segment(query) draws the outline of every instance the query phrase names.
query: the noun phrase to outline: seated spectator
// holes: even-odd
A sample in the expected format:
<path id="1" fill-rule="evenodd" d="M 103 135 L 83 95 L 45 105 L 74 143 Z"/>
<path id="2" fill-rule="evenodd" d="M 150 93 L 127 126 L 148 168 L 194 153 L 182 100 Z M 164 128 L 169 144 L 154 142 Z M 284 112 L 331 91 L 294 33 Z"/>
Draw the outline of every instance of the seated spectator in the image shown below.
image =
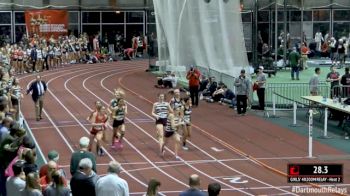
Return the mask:
<path id="1" fill-rule="evenodd" d="M 61 175 L 62 173 L 58 171 L 54 171 L 51 176 L 52 182 L 52 184 L 48 186 L 44 192 L 43 191 L 44 196 L 58 196 L 56 195 L 63 196 L 70 196 L 70 191 L 67 187 L 66 181 L 64 176 Z"/>
<path id="2" fill-rule="evenodd" d="M 206 194 L 200 190 L 200 180 L 198 175 L 196 174 L 192 174 L 189 179 L 189 184 L 190 188 L 187 190 L 179 194 L 181 195 L 178 196 L 205 196 Z"/>
<path id="3" fill-rule="evenodd" d="M 73 176 L 70 182 L 72 193 L 73 196 L 95 196 L 96 194 L 95 186 L 98 179 L 98 176 L 92 169 L 93 164 L 90 158 L 84 158 L 80 160 L 79 165 L 79 169 Z"/>
<path id="4" fill-rule="evenodd" d="M 148 186 L 146 194 L 143 196 L 158 196 L 159 194 L 158 195 L 159 188 L 161 185 L 161 184 L 158 180 L 154 179 L 151 179 L 148 184 Z"/>
<path id="5" fill-rule="evenodd" d="M 23 166 L 23 170 L 26 175 L 28 175 L 28 174 L 33 172 L 37 172 L 39 171 L 38 168 L 37 164 L 35 163 L 37 158 L 35 150 L 29 150 L 24 154 L 24 158 L 25 162 Z"/>
<path id="6" fill-rule="evenodd" d="M 213 182 L 215 183 L 210 183 L 208 186 L 208 196 L 218 196 L 221 190 L 221 185 L 219 183 Z"/>
<path id="7" fill-rule="evenodd" d="M 35 172 L 31 172 L 26 175 L 26 185 L 25 189 L 22 190 L 21 193 L 22 196 L 42 196 L 41 188 L 39 182 L 38 184 L 39 178 L 39 177 L 37 173 Z"/>
<path id="8" fill-rule="evenodd" d="M 209 81 L 208 84 L 206 88 L 203 92 L 204 93 L 202 93 L 204 97 L 210 97 L 217 89 L 217 85 L 218 87 L 216 80 L 215 82 L 215 77 L 211 77 L 210 79 L 209 77 Z"/>
<path id="9" fill-rule="evenodd" d="M 88 151 L 89 142 L 90 142 L 89 138 L 85 137 L 82 137 L 79 142 L 80 146 L 80 150 L 73 153 L 71 157 L 70 170 L 71 175 L 73 176 L 78 169 L 78 165 L 81 159 L 85 158 L 89 158 L 92 162 L 92 168 L 96 173 L 96 159 L 94 154 Z"/>
<path id="10" fill-rule="evenodd" d="M 207 76 L 203 75 L 200 77 L 202 77 L 200 83 L 199 92 L 202 92 L 206 89 L 209 82 L 210 77 L 209 79 L 205 77 Z"/>
<path id="11" fill-rule="evenodd" d="M 108 174 L 106 176 L 102 177 L 97 181 L 96 186 L 96 195 L 99 196 L 109 196 L 113 195 L 128 196 L 129 194 L 129 190 L 128 183 L 123 179 L 118 176 L 120 173 L 122 169 L 120 163 L 113 161 L 111 161 L 108 166 L 108 171 L 107 169 Z"/>
<path id="12" fill-rule="evenodd" d="M 162 77 L 158 77 L 158 79 L 156 87 L 159 88 L 175 88 L 177 86 L 177 82 L 178 80 L 174 73 L 170 73 L 172 74 L 167 74 Z"/>
<path id="13" fill-rule="evenodd" d="M 225 92 L 223 86 L 224 88 L 224 84 L 222 83 L 220 83 L 218 87 L 211 96 L 208 100 L 208 102 L 219 102 L 223 97 L 224 99 L 224 94 Z M 227 90 L 227 87 L 226 88 Z"/>
<path id="14" fill-rule="evenodd" d="M 234 93 L 231 89 L 227 88 L 227 87 L 225 84 L 223 87 L 224 93 L 224 97 L 218 102 L 222 104 L 223 104 L 227 103 L 225 104 L 230 104 L 230 108 L 231 107 L 233 108 L 236 104 L 236 97 Z"/>
<path id="15" fill-rule="evenodd" d="M 26 184 L 25 179 L 25 175 L 23 171 L 23 163 L 19 161 L 12 165 L 12 169 L 14 173 L 14 176 L 8 177 L 8 178 L 6 182 L 6 189 L 9 194 L 10 192 L 12 196 L 19 196 L 21 195 L 21 191 L 25 188 Z"/>

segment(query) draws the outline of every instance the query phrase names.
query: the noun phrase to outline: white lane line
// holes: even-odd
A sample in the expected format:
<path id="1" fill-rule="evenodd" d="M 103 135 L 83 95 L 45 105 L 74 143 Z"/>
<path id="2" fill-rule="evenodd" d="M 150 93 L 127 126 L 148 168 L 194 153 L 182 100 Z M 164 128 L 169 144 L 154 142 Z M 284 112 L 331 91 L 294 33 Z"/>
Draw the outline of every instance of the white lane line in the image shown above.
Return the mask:
<path id="1" fill-rule="evenodd" d="M 242 175 L 244 175 L 248 178 L 265 185 L 269 186 L 274 187 L 273 185 L 267 183 L 255 178 L 240 171 L 229 166 L 224 163 L 220 162 L 220 164 L 229 169 L 233 171 Z M 205 151 L 201 148 L 190 141 L 189 142 L 190 144 L 199 150 L 206 155 L 214 160 L 217 160 L 214 156 Z M 129 102 L 126 103 L 151 119 L 153 119 L 154 118 L 140 109 Z M 111 75 L 107 76 L 100 82 L 102 87 L 112 94 L 114 93 L 110 90 L 105 86 L 104 87 L 103 81 L 107 78 L 112 76 L 116 74 L 109 74 Z M 297 195 L 293 193 L 282 189 L 276 188 L 274 188 L 283 192 L 287 192 L 293 195 Z M 154 138 L 151 136 L 150 136 L 150 137 Z M 212 177 L 211 179 L 213 179 Z"/>

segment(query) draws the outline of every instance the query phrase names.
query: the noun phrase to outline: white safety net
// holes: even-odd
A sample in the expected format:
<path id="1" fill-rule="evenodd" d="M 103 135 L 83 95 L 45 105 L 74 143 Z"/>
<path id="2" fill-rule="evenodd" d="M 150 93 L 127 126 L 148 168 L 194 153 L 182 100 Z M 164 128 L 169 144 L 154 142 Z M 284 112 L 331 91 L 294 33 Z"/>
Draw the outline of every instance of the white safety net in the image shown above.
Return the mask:
<path id="1" fill-rule="evenodd" d="M 187 71 L 190 65 L 194 65 L 204 72 L 210 71 L 212 75 L 226 74 L 219 78 L 232 76 L 237 77 L 241 69 L 248 67 L 248 63 L 243 33 L 243 28 L 241 20 L 240 5 L 240 0 L 212 0 L 208 3 L 209 0 L 153 0 L 156 16 L 159 59 L 159 65 L 166 65 L 168 70 L 180 70 L 182 77 L 184 74 L 184 65 Z"/>

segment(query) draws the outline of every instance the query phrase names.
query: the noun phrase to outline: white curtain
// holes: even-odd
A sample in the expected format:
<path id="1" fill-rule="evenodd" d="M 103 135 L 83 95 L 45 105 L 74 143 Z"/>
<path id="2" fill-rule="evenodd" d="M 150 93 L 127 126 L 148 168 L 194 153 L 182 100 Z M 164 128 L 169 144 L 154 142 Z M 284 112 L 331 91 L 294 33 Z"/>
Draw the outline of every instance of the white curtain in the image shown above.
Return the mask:
<path id="1" fill-rule="evenodd" d="M 240 7 L 240 0 L 212 0 L 208 3 L 204 0 L 153 0 L 156 16 L 159 59 L 161 61 L 167 61 L 168 65 L 173 66 L 186 66 L 187 68 L 192 65 L 218 72 L 237 77 L 241 69 L 247 67 L 248 63 L 243 33 L 243 28 L 241 20 Z"/>

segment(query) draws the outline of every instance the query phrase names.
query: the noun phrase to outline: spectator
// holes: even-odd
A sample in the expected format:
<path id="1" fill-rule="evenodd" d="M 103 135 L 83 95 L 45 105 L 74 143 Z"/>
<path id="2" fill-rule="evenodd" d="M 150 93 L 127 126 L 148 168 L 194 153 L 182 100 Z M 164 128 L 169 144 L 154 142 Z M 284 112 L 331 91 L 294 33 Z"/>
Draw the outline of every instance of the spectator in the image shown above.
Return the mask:
<path id="1" fill-rule="evenodd" d="M 62 177 L 63 172 L 59 171 L 58 170 L 58 166 L 56 162 L 51 160 L 52 161 L 49 161 L 47 165 L 48 165 L 47 170 L 47 174 L 44 176 L 40 178 L 40 184 L 42 188 L 43 191 L 45 191 L 47 187 L 51 184 L 52 184 L 53 179 L 52 178 L 52 174 L 57 171 L 58 172 L 59 172 Z M 63 176 L 63 182 L 64 186 L 67 186 L 67 183 Z"/>
<path id="2" fill-rule="evenodd" d="M 207 100 L 210 102 L 219 102 L 223 97 L 224 99 L 224 94 L 225 92 L 223 86 L 224 88 L 224 84 L 222 83 L 220 83 L 219 86 L 214 92 L 211 96 L 212 97 Z"/>
<path id="3" fill-rule="evenodd" d="M 331 98 L 333 98 L 333 96 L 338 96 L 339 94 L 339 86 L 340 76 L 339 72 L 336 71 L 336 69 L 335 65 L 332 65 L 330 68 L 331 72 L 328 73 L 326 77 L 326 81 L 331 83 Z"/>
<path id="4" fill-rule="evenodd" d="M 206 89 L 204 89 L 203 94 L 204 97 L 208 97 L 212 96 L 212 95 L 216 90 L 218 86 L 217 82 L 215 81 L 215 77 L 210 77 L 207 85 Z"/>
<path id="5" fill-rule="evenodd" d="M 158 81 L 157 84 L 159 84 L 155 87 L 162 88 L 176 88 L 177 84 L 177 80 L 178 80 L 174 73 L 170 73 L 172 74 L 168 74 L 162 77 L 158 77 Z"/>
<path id="6" fill-rule="evenodd" d="M 349 97 L 350 95 L 350 78 L 349 67 L 346 67 L 345 69 L 345 73 L 341 78 L 341 79 L 340 83 L 344 86 L 345 86 L 347 87 L 343 87 L 343 97 Z"/>
<path id="7" fill-rule="evenodd" d="M 203 78 L 201 79 L 199 87 L 200 99 L 201 101 L 203 98 L 203 92 L 207 87 L 207 86 L 209 83 L 210 77 L 209 79 L 205 77 L 207 76 L 203 75 L 201 77 Z"/>
<path id="8" fill-rule="evenodd" d="M 312 76 L 309 82 L 310 90 L 310 94 L 313 96 L 317 96 L 319 92 L 319 76 L 321 72 L 320 68 L 319 67 L 315 68 L 315 73 L 313 77 Z"/>
<path id="9" fill-rule="evenodd" d="M 6 189 L 8 193 L 11 193 L 11 196 L 19 196 L 21 195 L 21 191 L 25 188 L 26 184 L 25 179 L 25 175 L 23 171 L 23 163 L 19 161 L 12 165 L 12 169 L 14 173 L 14 176 L 9 177 L 6 182 Z"/>
<path id="10" fill-rule="evenodd" d="M 199 84 L 200 80 L 199 79 L 201 75 L 198 69 L 194 68 L 194 66 L 191 66 L 190 70 L 187 73 L 186 77 L 189 82 L 189 88 L 190 92 L 191 100 L 193 104 L 193 106 L 198 106 L 199 98 L 198 92 L 199 90 Z"/>
<path id="11" fill-rule="evenodd" d="M 256 83 L 258 87 L 257 91 L 257 95 L 259 100 L 259 108 L 260 110 L 264 110 L 265 108 L 265 91 L 266 77 L 264 73 L 263 72 L 264 68 L 263 66 L 259 66 L 258 70 L 259 70 L 257 75 L 257 79 Z"/>
<path id="12" fill-rule="evenodd" d="M 96 186 L 96 195 L 99 196 L 128 196 L 129 192 L 128 183 L 123 179 L 118 176 L 122 170 L 121 165 L 121 164 L 115 161 L 111 161 L 109 164 L 107 172 L 109 173 L 106 176 L 102 177 L 97 181 Z"/>
<path id="13" fill-rule="evenodd" d="M 49 152 L 47 156 L 48 158 L 49 163 L 51 161 L 53 161 L 57 163 L 59 159 L 59 155 L 57 151 L 53 150 Z M 44 176 L 47 176 L 48 174 L 48 164 L 45 164 L 41 166 L 39 173 L 40 178 Z"/>
<path id="14" fill-rule="evenodd" d="M 239 77 L 235 79 L 235 81 L 234 85 L 236 86 L 237 104 L 237 109 L 238 115 L 246 115 L 247 103 L 248 98 L 249 98 L 251 86 L 249 79 L 245 77 L 245 71 L 243 68 Z"/>
<path id="15" fill-rule="evenodd" d="M 0 145 L 4 140 L 10 133 L 9 128 L 10 130 L 10 126 L 13 121 L 14 120 L 10 117 L 6 117 L 2 120 L 0 131 Z M 5 117 L 4 116 L 5 115 L 1 115 L 1 118 Z"/>
<path id="16" fill-rule="evenodd" d="M 190 188 L 187 190 L 179 194 L 181 195 L 178 196 L 205 196 L 205 193 L 200 190 L 200 180 L 198 175 L 196 174 L 192 174 L 189 179 L 189 184 Z"/>
<path id="17" fill-rule="evenodd" d="M 24 158 L 25 162 L 23 166 L 23 170 L 26 175 L 28 175 L 30 173 L 34 172 L 38 172 L 38 167 L 35 162 L 36 162 L 37 157 L 36 154 L 35 150 L 30 150 L 32 149 L 28 150 L 27 151 L 24 155 Z"/>
<path id="18" fill-rule="evenodd" d="M 70 191 L 67 187 L 65 183 L 66 182 L 65 178 L 63 177 L 59 171 L 55 171 L 51 173 L 52 184 L 48 186 L 44 192 L 44 196 L 70 196 Z"/>
<path id="19" fill-rule="evenodd" d="M 89 138 L 85 137 L 82 137 L 79 142 L 80 146 L 80 150 L 73 153 L 71 157 L 70 170 L 71 175 L 73 176 L 78 169 L 78 165 L 81 159 L 88 158 L 92 161 L 92 168 L 96 173 L 96 159 L 94 154 L 88 151 L 89 142 L 90 142 Z"/>
<path id="20" fill-rule="evenodd" d="M 154 179 L 151 179 L 148 184 L 148 186 L 146 194 L 143 196 L 159 196 L 158 192 L 159 190 L 159 186 L 160 188 L 161 184 L 158 180 Z"/>
<path id="21" fill-rule="evenodd" d="M 73 196 L 94 196 L 96 195 L 95 186 L 98 179 L 98 177 L 94 171 L 92 169 L 93 164 L 90 158 L 84 158 L 80 160 L 79 165 L 79 170 L 75 172 L 75 173 L 72 178 L 70 184 Z"/>
<path id="22" fill-rule="evenodd" d="M 218 196 L 221 190 L 221 185 L 219 183 L 213 182 L 215 183 L 210 183 L 208 186 L 208 196 Z"/>
<path id="23" fill-rule="evenodd" d="M 296 47 L 293 47 L 293 51 L 289 54 L 289 58 L 291 69 L 291 76 L 292 80 L 295 80 L 295 73 L 296 75 L 296 79 L 299 80 L 299 68 L 300 56 L 296 49 Z"/>
<path id="24" fill-rule="evenodd" d="M 41 187 L 40 189 L 40 184 L 38 183 L 39 179 L 39 177 L 37 173 L 36 172 L 32 172 L 26 175 L 26 185 L 25 189 L 22 190 L 21 193 L 22 196 L 42 196 Z"/>
<path id="25" fill-rule="evenodd" d="M 307 64 L 306 63 L 306 62 L 308 58 L 308 54 L 309 56 L 310 52 L 308 48 L 305 43 L 302 43 L 302 46 L 300 50 L 302 59 L 302 69 L 304 70 L 308 68 Z"/>
<path id="26" fill-rule="evenodd" d="M 221 99 L 219 103 L 224 104 L 226 103 L 231 105 L 229 106 L 232 107 L 233 109 L 236 104 L 236 97 L 232 90 L 226 87 L 228 86 L 224 85 L 223 87 L 224 91 L 224 98 Z"/>

